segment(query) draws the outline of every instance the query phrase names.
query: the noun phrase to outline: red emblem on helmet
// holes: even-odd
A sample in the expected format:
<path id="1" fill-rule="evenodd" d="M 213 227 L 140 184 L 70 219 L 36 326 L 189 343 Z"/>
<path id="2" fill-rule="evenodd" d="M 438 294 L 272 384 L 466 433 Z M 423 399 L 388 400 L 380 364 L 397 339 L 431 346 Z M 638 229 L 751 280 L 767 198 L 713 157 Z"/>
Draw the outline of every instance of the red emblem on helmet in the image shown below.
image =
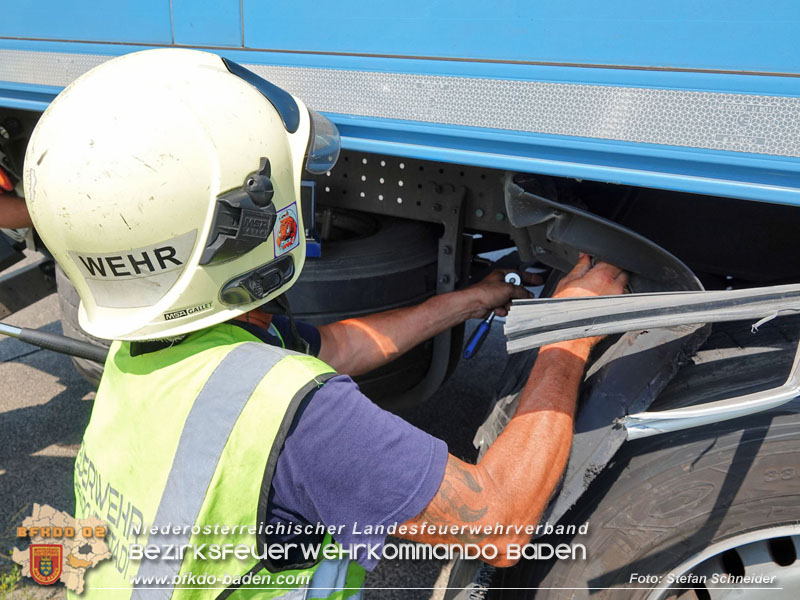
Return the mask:
<path id="1" fill-rule="evenodd" d="M 292 247 L 297 237 L 298 229 L 296 220 L 288 211 L 282 218 L 280 222 L 277 242 L 278 246 L 282 251 Z"/>
<path id="2" fill-rule="evenodd" d="M 29 549 L 30 555 L 30 570 L 32 578 L 38 583 L 44 585 L 49 585 L 58 581 L 62 573 L 63 559 L 63 545 L 41 544 L 31 544 Z"/>

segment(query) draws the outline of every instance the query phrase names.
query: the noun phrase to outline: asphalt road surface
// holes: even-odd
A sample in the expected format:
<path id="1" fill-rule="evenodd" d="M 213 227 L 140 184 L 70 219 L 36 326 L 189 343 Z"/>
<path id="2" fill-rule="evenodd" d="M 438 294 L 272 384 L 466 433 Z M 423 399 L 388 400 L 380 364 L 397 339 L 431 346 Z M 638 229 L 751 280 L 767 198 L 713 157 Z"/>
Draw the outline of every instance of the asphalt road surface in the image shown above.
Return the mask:
<path id="1" fill-rule="evenodd" d="M 29 346 L 14 339 L 0 339 L 0 598 L 13 565 L 8 554 L 16 543 L 15 528 L 31 511 L 33 503 L 48 505 L 73 513 L 72 472 L 74 458 L 91 411 L 94 389 L 78 375 L 68 357 Z M 399 413 L 402 417 L 447 442 L 452 454 L 472 461 L 476 454 L 471 442 L 474 432 L 482 420 L 505 359 L 501 320 L 496 319 L 491 333 L 476 359 L 461 362 L 451 379 L 425 405 Z M 447 565 L 442 561 L 384 561 L 368 576 L 366 597 L 370 600 L 441 598 L 447 582 Z M 5 319 L 6 323 L 61 333 L 57 297 L 53 295 Z M 24 579 L 9 597 L 13 599 L 65 598 L 64 588 L 60 583 L 46 588 Z M 473 330 L 477 322 L 467 323 L 467 335 Z"/>

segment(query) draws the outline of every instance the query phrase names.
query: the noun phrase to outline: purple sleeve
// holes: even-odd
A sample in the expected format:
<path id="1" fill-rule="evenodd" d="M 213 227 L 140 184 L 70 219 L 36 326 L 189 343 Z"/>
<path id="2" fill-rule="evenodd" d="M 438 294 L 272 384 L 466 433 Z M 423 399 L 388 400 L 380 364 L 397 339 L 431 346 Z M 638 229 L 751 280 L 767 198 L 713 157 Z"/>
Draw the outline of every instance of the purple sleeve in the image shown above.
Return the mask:
<path id="1" fill-rule="evenodd" d="M 328 381 L 310 398 L 286 439 L 273 476 L 273 494 L 268 510 L 267 521 L 297 522 L 299 516 L 308 523 L 324 523 L 327 527 L 344 525 L 341 535 L 333 536 L 341 544 L 361 543 L 383 545 L 386 535 L 354 533 L 354 523 L 361 532 L 366 525 L 387 525 L 404 522 L 417 515 L 425 508 L 436 493 L 443 478 L 448 455 L 447 444 L 377 406 L 361 393 L 356 384 L 348 376 L 336 376 Z M 359 563 L 371 571 L 378 561 L 362 554 L 356 557 Z"/>

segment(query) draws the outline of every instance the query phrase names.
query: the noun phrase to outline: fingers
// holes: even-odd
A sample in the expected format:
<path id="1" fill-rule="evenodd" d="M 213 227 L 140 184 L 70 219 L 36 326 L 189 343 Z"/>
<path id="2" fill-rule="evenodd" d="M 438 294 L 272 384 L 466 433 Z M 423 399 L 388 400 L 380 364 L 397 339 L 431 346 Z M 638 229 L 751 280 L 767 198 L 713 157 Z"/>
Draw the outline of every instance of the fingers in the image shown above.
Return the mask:
<path id="1" fill-rule="evenodd" d="M 562 280 L 570 281 L 582 277 L 592 269 L 591 258 L 588 254 L 581 254 L 576 264 L 573 268 Z"/>
<path id="2" fill-rule="evenodd" d="M 583 253 L 574 268 L 560 281 L 554 293 L 554 297 L 573 297 L 615 295 L 623 293 L 628 280 L 628 274 L 615 265 L 601 261 L 592 266 L 590 258 Z"/>
<path id="3" fill-rule="evenodd" d="M 612 288 L 609 292 L 615 294 L 624 293 L 628 282 L 628 273 L 616 266 L 609 263 L 602 262 L 596 265 L 590 274 L 591 275 L 595 274 L 610 283 Z"/>
<path id="4" fill-rule="evenodd" d="M 616 266 L 606 262 L 598 262 L 592 269 L 600 272 L 609 277 L 615 279 L 621 275 L 625 275 L 624 271 Z"/>
<path id="5" fill-rule="evenodd" d="M 581 253 L 577 262 L 571 271 L 562 277 L 557 284 L 554 294 L 558 294 L 563 290 L 571 283 L 575 280 L 579 279 L 585 275 L 592 269 L 591 260 L 588 254 Z"/>
<path id="6" fill-rule="evenodd" d="M 522 284 L 528 286 L 534 286 L 543 284 L 543 279 L 541 275 L 524 271 L 518 273 L 522 276 Z"/>
<path id="7" fill-rule="evenodd" d="M 510 286 L 509 294 L 511 299 L 526 299 L 534 297 L 532 293 L 524 287 L 511 284 L 507 284 Z"/>

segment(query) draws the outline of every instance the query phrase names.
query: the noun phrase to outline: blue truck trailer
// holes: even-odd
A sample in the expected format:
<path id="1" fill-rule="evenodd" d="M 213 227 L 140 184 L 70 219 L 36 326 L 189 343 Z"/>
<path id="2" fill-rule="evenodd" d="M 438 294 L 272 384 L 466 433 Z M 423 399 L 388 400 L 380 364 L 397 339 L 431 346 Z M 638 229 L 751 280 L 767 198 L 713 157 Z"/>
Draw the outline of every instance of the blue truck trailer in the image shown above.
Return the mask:
<path id="1" fill-rule="evenodd" d="M 291 294 L 294 311 L 315 323 L 407 304 L 465 285 L 483 266 L 481 255 L 511 248 L 502 265 L 538 265 L 549 273 L 545 296 L 582 251 L 628 269 L 633 292 L 744 288 L 800 282 L 800 3 L 780 0 L 761 5 L 742 0 L 652 2 L 575 0 L 560 2 L 406 0 L 393 2 L 282 3 L 235 0 L 94 0 L 3 2 L 0 24 L 0 164 L 21 194 L 22 157 L 33 126 L 50 101 L 75 78 L 113 56 L 154 47 L 198 48 L 230 58 L 300 97 L 338 125 L 344 151 L 334 170 L 306 182 L 304 211 L 315 254 Z M 800 405 L 797 400 L 731 420 L 758 399 L 793 396 L 800 320 L 790 316 L 773 320 L 751 334 L 749 323 L 669 327 L 614 336 L 603 343 L 586 374 L 570 465 L 544 519 L 550 524 L 590 524 L 588 534 L 549 534 L 546 540 L 584 543 L 587 561 L 524 559 L 511 569 L 497 570 L 472 561 L 459 561 L 452 570 L 449 595 L 554 598 L 796 598 L 800 583 Z M 363 390 L 392 408 L 422 401 L 441 385 L 460 357 L 464 331 L 454 329 L 361 380 Z M 59 288 L 64 333 L 88 341 L 78 326 L 75 291 L 47 257 L 0 277 L 0 317 Z M 511 356 L 476 444 L 484 452 L 509 416 L 536 352 Z M 0 269 L 22 258 L 22 246 L 38 247 L 34 232 L 6 231 L 0 242 Z M 646 409 L 681 422 L 666 433 L 641 416 Z M 78 360 L 76 366 L 89 378 L 100 375 L 96 364 Z"/>

